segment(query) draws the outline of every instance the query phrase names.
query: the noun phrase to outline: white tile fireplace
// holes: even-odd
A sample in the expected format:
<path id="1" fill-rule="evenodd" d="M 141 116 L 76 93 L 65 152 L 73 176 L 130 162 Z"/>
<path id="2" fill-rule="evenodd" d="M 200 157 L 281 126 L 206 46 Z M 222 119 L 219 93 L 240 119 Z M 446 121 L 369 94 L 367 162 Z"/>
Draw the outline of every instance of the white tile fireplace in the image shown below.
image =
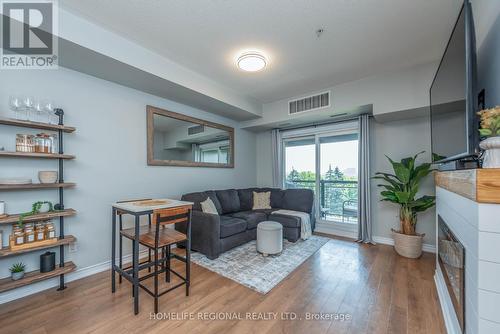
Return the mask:
<path id="1" fill-rule="evenodd" d="M 457 239 L 453 244 L 452 258 L 445 261 L 451 264 L 456 281 L 450 283 L 449 275 L 437 258 L 435 279 L 441 305 L 448 333 L 486 334 L 493 333 L 500 333 L 500 204 L 492 204 L 480 203 L 438 186 L 436 190 L 437 202 L 437 235 L 439 240 L 439 219 L 447 225 L 451 234 Z M 460 300 L 459 277 L 461 272 L 463 268 L 464 287 L 462 296 L 464 316 L 462 320 L 460 312 L 462 305 L 457 305 L 457 299 Z M 463 246 L 464 250 L 463 255 L 465 265 L 461 269 L 459 254 L 459 245 Z M 442 247 L 448 247 L 447 242 L 441 241 L 441 253 L 451 253 Z M 453 291 L 458 292 L 454 297 Z M 439 255 L 439 241 L 437 241 Z M 461 325 L 463 319 L 463 330 Z"/>

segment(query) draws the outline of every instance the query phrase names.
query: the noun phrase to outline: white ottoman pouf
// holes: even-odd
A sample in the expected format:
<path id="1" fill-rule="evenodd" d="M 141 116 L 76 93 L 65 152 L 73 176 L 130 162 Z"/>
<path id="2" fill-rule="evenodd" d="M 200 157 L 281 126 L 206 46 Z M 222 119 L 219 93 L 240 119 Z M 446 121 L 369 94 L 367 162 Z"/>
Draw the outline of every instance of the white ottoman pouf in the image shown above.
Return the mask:
<path id="1" fill-rule="evenodd" d="M 283 228 L 281 224 L 277 222 L 271 221 L 263 221 L 257 225 L 257 251 L 261 253 L 265 256 L 272 254 L 277 254 L 281 252 L 283 247 Z"/>

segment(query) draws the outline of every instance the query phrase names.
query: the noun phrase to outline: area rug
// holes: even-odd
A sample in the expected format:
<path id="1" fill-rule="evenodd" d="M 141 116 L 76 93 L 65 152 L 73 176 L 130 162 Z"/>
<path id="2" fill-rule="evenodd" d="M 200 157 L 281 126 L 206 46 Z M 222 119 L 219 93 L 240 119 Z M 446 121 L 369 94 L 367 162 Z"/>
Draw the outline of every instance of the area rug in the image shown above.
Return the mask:
<path id="1" fill-rule="evenodd" d="M 201 253 L 193 253 L 191 258 L 193 262 L 210 270 L 263 294 L 267 294 L 271 290 L 307 259 L 330 240 L 327 238 L 313 235 L 308 239 L 304 241 L 300 240 L 295 243 L 291 243 L 286 240 L 283 241 L 283 252 L 279 255 L 265 257 L 256 252 L 256 240 L 247 243 L 222 254 L 217 259 L 213 260 L 209 259 Z"/>

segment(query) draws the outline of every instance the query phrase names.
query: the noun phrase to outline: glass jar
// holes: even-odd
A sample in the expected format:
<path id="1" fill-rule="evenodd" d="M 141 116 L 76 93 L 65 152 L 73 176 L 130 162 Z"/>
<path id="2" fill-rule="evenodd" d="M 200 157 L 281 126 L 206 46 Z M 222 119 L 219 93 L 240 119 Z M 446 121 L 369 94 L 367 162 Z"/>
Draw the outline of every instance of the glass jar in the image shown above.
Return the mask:
<path id="1" fill-rule="evenodd" d="M 25 243 L 31 243 L 35 241 L 35 233 L 33 224 L 26 224 L 24 228 L 24 235 Z"/>
<path id="2" fill-rule="evenodd" d="M 45 240 L 45 225 L 42 223 L 40 222 L 35 224 L 35 240 L 37 241 L 41 241 Z"/>
<path id="3" fill-rule="evenodd" d="M 57 136 L 56 134 L 52 134 L 48 136 L 49 142 L 50 140 L 51 151 L 49 153 L 57 154 L 56 142 L 57 144 Z"/>
<path id="4" fill-rule="evenodd" d="M 14 244 L 16 245 L 20 245 L 24 244 L 25 239 L 24 236 L 24 232 L 22 228 L 18 226 L 15 226 L 13 230 L 13 234 Z"/>
<path id="5" fill-rule="evenodd" d="M 19 152 L 24 152 L 28 153 L 35 152 L 34 137 L 33 135 L 20 134 L 16 134 L 16 151 Z"/>
<path id="6" fill-rule="evenodd" d="M 44 142 L 43 138 L 38 135 L 34 137 L 34 141 L 35 151 L 37 153 L 41 153 L 43 152 Z"/>
<path id="7" fill-rule="evenodd" d="M 38 134 L 37 134 L 35 138 L 35 142 L 36 152 L 41 153 L 52 153 L 52 143 L 53 141 L 48 134 L 42 133 Z"/>
<path id="8" fill-rule="evenodd" d="M 45 239 L 51 239 L 56 238 L 55 226 L 54 225 L 52 222 L 48 222 L 45 227 Z"/>

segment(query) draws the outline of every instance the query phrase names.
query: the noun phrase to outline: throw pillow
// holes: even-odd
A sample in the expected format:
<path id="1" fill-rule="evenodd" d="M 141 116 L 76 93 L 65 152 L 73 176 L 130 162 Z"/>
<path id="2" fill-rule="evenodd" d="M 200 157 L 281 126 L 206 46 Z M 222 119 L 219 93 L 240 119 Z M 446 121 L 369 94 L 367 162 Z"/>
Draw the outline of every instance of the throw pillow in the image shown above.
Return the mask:
<path id="1" fill-rule="evenodd" d="M 218 215 L 217 209 L 216 209 L 215 205 L 209 196 L 206 200 L 200 203 L 202 208 L 202 212 L 211 214 L 215 214 Z"/>
<path id="2" fill-rule="evenodd" d="M 271 209 L 271 202 L 270 198 L 271 192 L 269 191 L 267 192 L 253 192 L 253 206 L 252 210 L 267 209 Z"/>

